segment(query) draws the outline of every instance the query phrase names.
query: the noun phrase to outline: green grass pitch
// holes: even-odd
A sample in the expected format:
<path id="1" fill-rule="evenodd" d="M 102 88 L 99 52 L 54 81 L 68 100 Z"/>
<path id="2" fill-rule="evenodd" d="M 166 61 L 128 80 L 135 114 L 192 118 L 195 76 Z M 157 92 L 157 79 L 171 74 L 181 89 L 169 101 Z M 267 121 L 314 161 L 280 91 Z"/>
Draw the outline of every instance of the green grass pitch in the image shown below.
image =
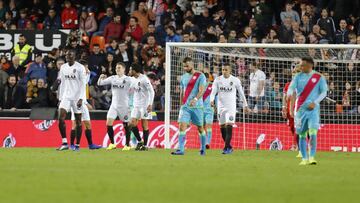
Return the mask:
<path id="1" fill-rule="evenodd" d="M 60 153 L 53 149 L 40 149 L 16 148 L 12 149 L 0 149 L 0 202 L 8 203 L 23 202 L 124 202 L 144 203 L 213 202 L 219 203 L 238 202 L 254 203 L 262 202 L 287 203 L 292 202 L 313 203 L 346 202 L 360 202 L 360 153 L 351 153 L 319 152 L 317 158 L 320 163 L 316 166 L 297 166 L 300 160 L 295 157 L 295 152 L 255 151 L 236 151 L 231 155 L 221 155 L 219 150 L 210 150 L 205 157 L 200 157 L 196 150 L 189 150 L 185 156 L 171 156 L 167 150 L 152 150 L 145 152 L 139 152 L 133 151 L 123 152 L 119 149 L 112 151 L 90 151 L 82 148 L 80 152 L 65 151 Z"/>

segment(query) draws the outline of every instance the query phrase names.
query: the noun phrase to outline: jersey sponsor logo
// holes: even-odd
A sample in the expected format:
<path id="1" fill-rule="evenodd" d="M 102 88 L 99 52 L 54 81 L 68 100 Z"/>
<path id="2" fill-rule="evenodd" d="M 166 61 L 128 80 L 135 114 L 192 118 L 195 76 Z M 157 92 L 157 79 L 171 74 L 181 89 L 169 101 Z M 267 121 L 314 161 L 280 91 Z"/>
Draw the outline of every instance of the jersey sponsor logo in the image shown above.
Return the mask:
<path id="1" fill-rule="evenodd" d="M 233 91 L 233 88 L 231 87 L 221 87 L 219 88 L 220 92 L 229 92 Z"/>
<path id="2" fill-rule="evenodd" d="M 65 79 L 72 80 L 76 80 L 76 75 L 65 75 Z"/>
<path id="3" fill-rule="evenodd" d="M 117 89 L 124 89 L 125 87 L 125 85 L 120 85 L 114 84 L 113 83 L 112 88 Z"/>

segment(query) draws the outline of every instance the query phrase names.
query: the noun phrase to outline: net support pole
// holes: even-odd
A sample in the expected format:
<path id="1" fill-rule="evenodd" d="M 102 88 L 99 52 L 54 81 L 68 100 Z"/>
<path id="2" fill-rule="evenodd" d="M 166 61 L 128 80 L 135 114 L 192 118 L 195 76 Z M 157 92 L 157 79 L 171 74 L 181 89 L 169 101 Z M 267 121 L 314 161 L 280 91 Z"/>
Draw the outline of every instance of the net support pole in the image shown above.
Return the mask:
<path id="1" fill-rule="evenodd" d="M 170 46 L 167 42 L 166 44 L 166 48 L 165 69 L 165 103 L 164 122 L 165 126 L 164 147 L 165 149 L 169 149 L 171 148 L 170 141 L 170 112 L 171 100 L 170 95 L 171 87 L 171 51 Z"/>

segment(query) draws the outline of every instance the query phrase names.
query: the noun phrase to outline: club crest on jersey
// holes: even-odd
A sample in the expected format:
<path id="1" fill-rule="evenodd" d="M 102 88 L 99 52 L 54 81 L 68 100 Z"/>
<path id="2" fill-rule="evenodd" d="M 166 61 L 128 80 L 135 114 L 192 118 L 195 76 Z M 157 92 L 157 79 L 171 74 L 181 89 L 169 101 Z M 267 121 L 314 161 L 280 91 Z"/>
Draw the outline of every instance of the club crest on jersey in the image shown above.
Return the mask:
<path id="1" fill-rule="evenodd" d="M 233 82 L 230 82 L 230 86 L 234 85 L 233 84 Z"/>
<path id="2" fill-rule="evenodd" d="M 311 80 L 314 84 L 317 80 L 316 78 L 312 78 Z"/>
<path id="3" fill-rule="evenodd" d="M 124 120 L 128 120 L 128 116 L 126 114 L 124 117 Z"/>
<path id="4" fill-rule="evenodd" d="M 127 81 L 123 80 L 123 84 L 127 83 L 125 82 Z"/>
<path id="5" fill-rule="evenodd" d="M 73 73 L 76 73 L 76 69 L 73 69 Z"/>
<path id="6" fill-rule="evenodd" d="M 193 78 L 195 81 L 196 77 L 197 76 L 193 76 L 192 80 Z"/>
<path id="7" fill-rule="evenodd" d="M 233 115 L 232 117 L 231 115 L 229 118 L 230 121 L 233 121 L 234 119 Z"/>
<path id="8" fill-rule="evenodd" d="M 140 82 L 138 82 L 138 86 L 140 86 Z"/>

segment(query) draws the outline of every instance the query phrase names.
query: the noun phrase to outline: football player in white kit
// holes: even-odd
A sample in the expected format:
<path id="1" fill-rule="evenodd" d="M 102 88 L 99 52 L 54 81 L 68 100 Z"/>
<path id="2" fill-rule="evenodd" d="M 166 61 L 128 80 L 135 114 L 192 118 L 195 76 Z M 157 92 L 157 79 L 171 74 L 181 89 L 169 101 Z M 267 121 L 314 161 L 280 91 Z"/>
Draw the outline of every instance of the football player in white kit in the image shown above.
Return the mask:
<path id="1" fill-rule="evenodd" d="M 82 127 L 81 116 L 83 105 L 83 100 L 81 96 L 82 95 L 86 85 L 86 71 L 84 66 L 79 63 L 75 61 L 75 50 L 69 50 L 66 55 L 66 59 L 67 63 L 63 64 L 60 69 L 59 74 L 60 82 L 60 88 L 63 93 L 59 99 L 60 100 L 59 109 L 59 129 L 62 139 L 62 145 L 57 149 L 61 151 L 69 149 L 67 142 L 66 133 L 66 128 L 65 121 L 66 115 L 71 109 L 75 112 L 76 132 L 77 142 L 75 146 L 75 150 L 78 151 L 82 132 Z"/>
<path id="2" fill-rule="evenodd" d="M 81 98 L 83 99 L 82 117 L 81 119 L 85 127 L 85 136 L 87 140 L 88 144 L 88 148 L 91 150 L 103 148 L 101 146 L 94 144 L 93 143 L 92 138 L 92 134 L 90 117 L 88 105 L 89 105 L 86 98 L 86 86 L 84 86 L 84 89 L 83 94 Z M 74 143 L 76 135 L 76 128 L 75 115 L 73 110 L 71 110 L 71 114 L 72 128 L 70 136 L 70 147 L 73 151 L 74 150 L 76 149 Z M 88 65 L 86 61 L 80 61 L 81 64 L 85 66 L 86 72 L 86 81 L 87 83 L 90 79 L 90 70 L 88 69 Z"/>
<path id="3" fill-rule="evenodd" d="M 223 150 L 223 154 L 229 154 L 233 152 L 231 144 L 232 134 L 232 127 L 235 122 L 236 114 L 236 92 L 238 91 L 243 102 L 244 111 L 247 112 L 249 111 L 247 101 L 242 87 L 241 82 L 238 78 L 231 75 L 231 66 L 228 64 L 224 64 L 222 68 L 222 75 L 216 78 L 213 83 L 212 90 L 210 97 L 210 102 L 213 107 L 216 94 L 217 96 L 217 108 L 218 118 L 220 125 L 222 137 L 225 143 L 225 146 Z"/>
<path id="4" fill-rule="evenodd" d="M 111 142 L 107 148 L 109 150 L 116 149 L 116 145 L 114 141 L 114 136 L 113 125 L 114 121 L 117 117 L 124 122 L 123 123 L 125 129 L 126 137 L 126 143 L 123 150 L 130 150 L 130 138 L 131 132 L 128 125 L 130 118 L 129 93 L 131 93 L 133 78 L 125 75 L 126 65 L 120 62 L 116 66 L 116 75 L 111 76 L 107 78 L 104 74 L 100 75 L 98 82 L 99 86 L 107 85 L 111 85 L 112 95 L 112 100 L 111 105 L 107 114 L 107 121 L 106 123 L 107 127 L 107 131 L 110 141 Z M 139 138 L 141 140 L 140 135 Z"/>
<path id="5" fill-rule="evenodd" d="M 142 75 L 143 69 L 139 64 L 133 63 L 130 68 L 130 74 L 135 78 L 133 84 L 134 90 L 134 94 L 133 105 L 134 107 L 131 112 L 131 119 L 130 126 L 134 135 L 138 139 L 138 144 L 135 150 L 146 150 L 148 139 L 149 133 L 148 122 L 151 118 L 151 114 L 154 97 L 155 93 L 150 81 L 143 73 Z M 143 133 L 143 142 L 139 140 L 140 136 L 139 131 L 137 127 L 139 119 L 142 123 Z"/>

